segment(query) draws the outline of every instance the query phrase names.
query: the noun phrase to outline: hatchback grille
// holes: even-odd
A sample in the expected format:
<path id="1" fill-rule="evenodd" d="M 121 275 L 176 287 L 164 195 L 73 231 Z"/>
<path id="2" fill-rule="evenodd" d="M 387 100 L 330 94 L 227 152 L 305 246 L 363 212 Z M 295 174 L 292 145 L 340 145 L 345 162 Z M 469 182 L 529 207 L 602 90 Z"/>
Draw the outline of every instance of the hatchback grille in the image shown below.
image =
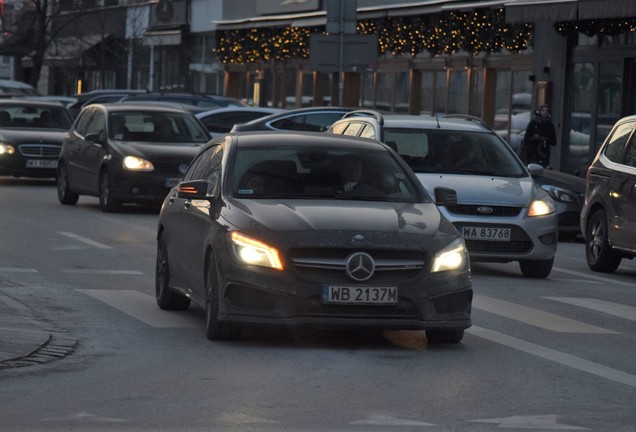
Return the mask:
<path id="1" fill-rule="evenodd" d="M 35 144 L 23 144 L 18 146 L 20 152 L 22 156 L 29 157 L 58 157 L 61 149 L 60 146 L 55 145 Z"/>
<path id="2" fill-rule="evenodd" d="M 531 241 L 512 241 L 508 242 L 492 241 L 488 241 L 466 240 L 466 245 L 469 253 L 482 254 L 495 254 L 499 255 L 504 254 L 520 254 L 529 252 L 533 246 Z"/>
<path id="3" fill-rule="evenodd" d="M 514 217 L 520 214 L 522 207 L 506 206 L 471 205 L 458 204 L 454 206 L 447 206 L 448 211 L 453 214 L 470 215 L 476 215 L 488 217 L 489 216 Z M 490 213 L 479 211 L 480 208 L 487 208 L 493 210 Z"/>

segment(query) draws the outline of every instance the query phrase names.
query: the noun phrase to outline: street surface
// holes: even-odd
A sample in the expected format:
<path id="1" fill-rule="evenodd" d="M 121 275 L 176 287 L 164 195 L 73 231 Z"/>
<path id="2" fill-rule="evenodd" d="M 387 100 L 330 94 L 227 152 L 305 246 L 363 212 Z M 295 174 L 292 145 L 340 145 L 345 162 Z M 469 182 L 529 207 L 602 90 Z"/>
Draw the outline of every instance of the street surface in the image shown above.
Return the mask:
<path id="1" fill-rule="evenodd" d="M 0 293 L 28 306 L 53 327 L 78 340 L 76 351 L 61 359 L 40 365 L 0 370 L 0 431 L 135 430 L 162 431 L 568 431 L 627 432 L 636 429 L 636 263 L 625 259 L 615 275 L 592 273 L 586 268 L 583 243 L 561 242 L 552 275 L 546 280 L 523 279 L 517 264 L 473 264 L 474 299 L 473 324 L 459 345 L 428 346 L 423 332 L 386 332 L 288 331 L 280 329 L 248 329 L 238 341 L 210 342 L 205 337 L 203 310 L 192 306 L 187 312 L 159 311 L 154 300 L 154 283 L 156 211 L 133 206 L 116 215 L 101 213 L 96 198 L 81 197 L 77 206 L 60 206 L 53 182 L 0 178 Z"/>

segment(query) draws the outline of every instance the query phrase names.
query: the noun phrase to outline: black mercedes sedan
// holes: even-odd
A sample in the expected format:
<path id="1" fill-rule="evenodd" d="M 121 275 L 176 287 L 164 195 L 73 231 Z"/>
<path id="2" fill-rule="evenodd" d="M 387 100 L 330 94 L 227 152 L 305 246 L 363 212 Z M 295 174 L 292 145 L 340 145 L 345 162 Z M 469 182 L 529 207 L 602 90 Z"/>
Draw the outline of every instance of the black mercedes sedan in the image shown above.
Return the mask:
<path id="1" fill-rule="evenodd" d="M 425 330 L 429 342 L 458 343 L 471 322 L 472 284 L 467 250 L 460 234 L 442 214 L 407 165 L 384 144 L 347 136 L 294 132 L 255 132 L 224 135 L 209 142 L 193 161 L 182 182 L 171 190 L 163 203 L 158 222 L 156 272 L 156 301 L 162 310 L 186 310 L 192 301 L 206 311 L 206 336 L 211 340 L 237 338 L 242 327 L 269 325 Z M 440 193 L 441 199 L 453 201 L 452 193 Z"/>
<path id="2" fill-rule="evenodd" d="M 15 99 L 0 99 L 0 175 L 23 177 L 54 178 L 64 135 L 71 126 L 72 119 L 66 108 L 59 103 L 17 98 Z"/>
<path id="3" fill-rule="evenodd" d="M 106 212 L 119 211 L 124 203 L 135 203 L 159 206 L 172 187 L 180 182 L 190 163 L 199 151 L 201 146 L 209 141 L 209 136 L 203 125 L 188 111 L 179 108 L 143 104 L 94 104 L 83 108 L 64 140 L 57 168 L 57 191 L 59 201 L 63 204 L 76 205 L 80 195 L 98 196 L 101 209 Z"/>

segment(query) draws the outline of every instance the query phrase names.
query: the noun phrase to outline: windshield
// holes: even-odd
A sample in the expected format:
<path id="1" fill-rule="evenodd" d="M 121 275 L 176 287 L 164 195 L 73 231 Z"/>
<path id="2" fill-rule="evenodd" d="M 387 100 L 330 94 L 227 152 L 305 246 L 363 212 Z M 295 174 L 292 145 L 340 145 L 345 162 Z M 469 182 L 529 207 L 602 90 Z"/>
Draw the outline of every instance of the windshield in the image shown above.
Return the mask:
<path id="1" fill-rule="evenodd" d="M 384 141 L 395 149 L 416 173 L 426 173 L 465 174 L 510 177 L 527 177 L 526 171 L 507 144 L 494 134 L 478 132 L 451 131 L 440 129 L 429 129 L 385 128 Z"/>
<path id="2" fill-rule="evenodd" d="M 13 105 L 3 105 L 0 109 L 0 128 L 25 129 L 41 129 L 60 130 L 64 131 L 69 129 L 71 125 L 71 120 L 70 116 L 64 107 L 26 105 L 17 104 Z"/>
<path id="3" fill-rule="evenodd" d="M 286 148 L 259 148 L 238 148 L 230 173 L 232 189 L 231 194 L 241 198 L 279 198 L 283 197 L 301 199 L 321 198 L 330 199 L 348 199 L 399 202 L 419 202 L 424 199 L 407 174 L 390 153 L 384 150 L 341 149 L 312 147 Z"/>
<path id="4" fill-rule="evenodd" d="M 183 113 L 152 111 L 119 111 L 110 114 L 108 125 L 110 138 L 115 140 L 160 143 L 206 143 L 210 138 L 207 132 L 200 123 L 191 115 Z"/>

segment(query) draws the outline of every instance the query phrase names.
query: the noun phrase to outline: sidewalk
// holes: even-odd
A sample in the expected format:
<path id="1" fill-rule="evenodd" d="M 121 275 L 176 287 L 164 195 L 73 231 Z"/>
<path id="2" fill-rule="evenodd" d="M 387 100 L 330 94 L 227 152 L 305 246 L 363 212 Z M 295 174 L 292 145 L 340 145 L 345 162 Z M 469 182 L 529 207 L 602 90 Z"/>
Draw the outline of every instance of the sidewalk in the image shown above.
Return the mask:
<path id="1" fill-rule="evenodd" d="M 45 363 L 62 358 L 73 352 L 78 341 L 55 330 L 47 323 L 37 318 L 34 312 L 26 306 L 10 297 L 0 290 L 0 370 L 8 368 L 19 367 Z"/>

